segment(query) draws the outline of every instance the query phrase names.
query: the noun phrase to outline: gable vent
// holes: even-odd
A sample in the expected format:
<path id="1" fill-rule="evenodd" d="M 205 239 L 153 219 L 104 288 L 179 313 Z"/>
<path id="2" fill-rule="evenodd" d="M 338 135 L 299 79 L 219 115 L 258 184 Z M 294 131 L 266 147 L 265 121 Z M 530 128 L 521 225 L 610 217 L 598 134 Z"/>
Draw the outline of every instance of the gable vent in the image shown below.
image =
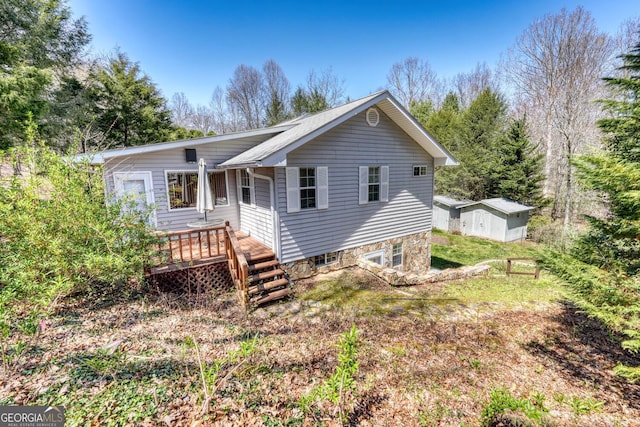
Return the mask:
<path id="1" fill-rule="evenodd" d="M 369 108 L 366 112 L 366 120 L 369 125 L 373 127 L 377 126 L 379 122 L 379 113 L 377 109 L 373 108 Z"/>

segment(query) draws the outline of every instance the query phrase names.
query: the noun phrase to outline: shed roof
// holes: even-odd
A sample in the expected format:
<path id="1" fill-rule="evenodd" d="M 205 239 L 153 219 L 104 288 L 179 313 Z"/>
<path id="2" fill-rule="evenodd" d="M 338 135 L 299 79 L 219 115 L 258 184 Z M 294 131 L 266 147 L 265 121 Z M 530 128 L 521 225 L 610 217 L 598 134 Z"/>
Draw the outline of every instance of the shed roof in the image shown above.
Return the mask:
<path id="1" fill-rule="evenodd" d="M 476 205 L 484 205 L 497 210 L 508 215 L 511 214 L 528 211 L 535 210 L 535 208 L 521 204 L 505 198 L 493 198 L 489 199 L 485 199 L 480 201 L 467 203 L 458 207 L 463 208 Z"/>
<path id="2" fill-rule="evenodd" d="M 276 135 L 262 143 L 220 164 L 217 168 L 233 168 L 255 166 L 286 166 L 286 154 L 342 123 L 350 118 L 375 105 L 380 109 L 434 158 L 436 164 L 447 165 L 453 165 L 458 164 L 451 154 L 443 147 L 392 97 L 388 91 L 382 91 L 354 101 L 316 114 L 295 119 L 285 124 L 294 126 Z"/>
<path id="3" fill-rule="evenodd" d="M 468 200 L 458 200 L 447 196 L 437 195 L 435 196 L 434 197 L 434 201 L 446 206 L 451 207 L 459 207 L 466 204 L 472 203 L 472 201 Z"/>

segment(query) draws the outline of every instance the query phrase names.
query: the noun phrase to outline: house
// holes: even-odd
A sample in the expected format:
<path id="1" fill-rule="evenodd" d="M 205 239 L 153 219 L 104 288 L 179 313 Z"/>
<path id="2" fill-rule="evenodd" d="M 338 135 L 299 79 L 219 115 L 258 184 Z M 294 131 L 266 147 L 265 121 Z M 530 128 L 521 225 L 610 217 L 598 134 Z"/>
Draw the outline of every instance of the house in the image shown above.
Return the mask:
<path id="1" fill-rule="evenodd" d="M 493 198 L 483 200 L 476 202 L 472 202 L 459 206 L 460 210 L 461 231 L 463 235 L 482 237 L 504 242 L 521 241 L 525 240 L 527 233 L 527 225 L 530 212 L 536 208 L 517 203 L 504 198 Z"/>
<path id="2" fill-rule="evenodd" d="M 460 206 L 470 203 L 470 200 L 457 200 L 446 196 L 436 195 L 433 200 L 433 228 L 451 232 L 460 232 Z"/>
<path id="3" fill-rule="evenodd" d="M 201 216 L 195 210 L 197 159 L 204 158 L 209 168 L 209 178 L 215 202 L 215 211 L 208 216 L 220 219 L 272 249 L 292 279 L 308 276 L 323 268 L 339 268 L 355 265 L 360 257 L 405 271 L 422 271 L 429 268 L 434 172 L 434 165 L 455 165 L 456 161 L 386 90 L 323 112 L 301 117 L 272 127 L 200 138 L 104 151 L 92 156 L 92 162 L 104 164 L 107 190 L 117 194 L 133 188 L 144 195 L 143 203 L 154 207 L 153 224 L 159 231 L 183 229 Z"/>

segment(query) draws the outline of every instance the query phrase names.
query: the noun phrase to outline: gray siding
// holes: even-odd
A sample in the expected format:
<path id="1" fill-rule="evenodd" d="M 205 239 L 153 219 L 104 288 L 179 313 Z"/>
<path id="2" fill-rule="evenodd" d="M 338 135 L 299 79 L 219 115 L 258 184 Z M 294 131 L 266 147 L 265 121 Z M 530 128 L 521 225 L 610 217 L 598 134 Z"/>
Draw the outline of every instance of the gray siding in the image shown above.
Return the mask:
<path id="1" fill-rule="evenodd" d="M 273 222 L 271 208 L 271 198 L 269 181 L 255 176 L 254 183 L 255 206 L 251 206 L 240 204 L 240 229 L 257 240 L 274 249 L 273 246 Z M 269 168 L 258 168 L 253 171 L 257 174 L 267 176 L 273 178 L 273 169 Z"/>
<path id="2" fill-rule="evenodd" d="M 476 205 L 471 207 L 462 209 L 461 217 L 462 227 L 462 234 L 467 235 L 481 237 L 504 242 L 518 241 L 526 239 L 528 215 L 528 212 L 522 212 L 518 214 L 512 214 L 508 215 L 502 212 L 490 208 L 483 205 Z"/>
<path id="3" fill-rule="evenodd" d="M 169 210 L 167 199 L 167 192 L 165 171 L 174 170 L 197 171 L 197 164 L 186 163 L 184 149 L 180 148 L 172 150 L 161 151 L 147 154 L 141 154 L 112 159 L 105 164 L 105 181 L 109 192 L 113 189 L 113 172 L 146 171 L 152 172 L 157 221 L 157 229 L 162 230 L 176 230 L 186 228 L 187 223 L 192 222 L 203 216 L 191 208 Z M 264 140 L 266 135 L 236 140 L 197 146 L 197 158 L 204 158 L 210 168 L 254 146 Z M 227 171 L 228 194 L 229 206 L 216 206 L 214 213 L 208 214 L 208 218 L 219 218 L 229 221 L 234 228 L 239 228 L 239 214 L 238 210 L 235 177 L 234 171 Z"/>
<path id="4" fill-rule="evenodd" d="M 364 112 L 295 150 L 287 155 L 287 166 L 298 167 L 328 166 L 329 209 L 310 209 L 288 214 L 286 207 L 286 181 L 284 168 L 276 168 L 277 194 L 281 233 L 281 261 L 286 262 L 420 232 L 430 230 L 432 218 L 431 208 L 433 195 L 433 159 L 384 114 L 380 112 L 380 122 L 377 127 L 370 127 L 366 122 Z M 377 166 L 389 165 L 389 201 L 359 205 L 359 166 Z M 414 177 L 412 165 L 429 165 L 428 176 Z"/>

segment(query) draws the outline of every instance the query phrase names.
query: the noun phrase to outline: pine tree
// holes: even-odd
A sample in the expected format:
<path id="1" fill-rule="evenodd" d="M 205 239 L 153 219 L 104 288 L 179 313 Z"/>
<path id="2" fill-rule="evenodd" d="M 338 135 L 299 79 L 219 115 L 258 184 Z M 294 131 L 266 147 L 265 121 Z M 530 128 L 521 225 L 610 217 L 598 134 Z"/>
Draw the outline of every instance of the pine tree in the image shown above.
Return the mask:
<path id="1" fill-rule="evenodd" d="M 543 172 L 543 155 L 538 153 L 537 146 L 530 141 L 525 119 L 513 120 L 509 128 L 502 138 L 497 147 L 497 155 L 498 161 L 490 175 L 489 186 L 487 190 L 489 197 L 504 197 L 526 205 L 541 208 L 546 204 L 542 192 L 542 183 L 545 178 Z"/>
<path id="2" fill-rule="evenodd" d="M 610 113 L 610 117 L 597 123 L 605 133 L 604 151 L 598 154 L 578 157 L 574 162 L 579 180 L 584 186 L 601 194 L 603 203 L 607 208 L 607 216 L 598 218 L 594 216 L 587 217 L 590 225 L 588 232 L 579 239 L 572 252 L 572 258 L 553 253 L 546 256 L 544 262 L 559 276 L 566 280 L 571 286 L 575 302 L 590 315 L 599 319 L 616 332 L 627 336 L 621 346 L 636 353 L 640 351 L 640 43 L 630 53 L 623 56 L 625 77 L 606 79 L 615 98 L 603 101 L 604 109 Z M 619 374 L 634 380 L 640 379 L 640 367 L 628 367 L 620 365 L 615 369 Z"/>

